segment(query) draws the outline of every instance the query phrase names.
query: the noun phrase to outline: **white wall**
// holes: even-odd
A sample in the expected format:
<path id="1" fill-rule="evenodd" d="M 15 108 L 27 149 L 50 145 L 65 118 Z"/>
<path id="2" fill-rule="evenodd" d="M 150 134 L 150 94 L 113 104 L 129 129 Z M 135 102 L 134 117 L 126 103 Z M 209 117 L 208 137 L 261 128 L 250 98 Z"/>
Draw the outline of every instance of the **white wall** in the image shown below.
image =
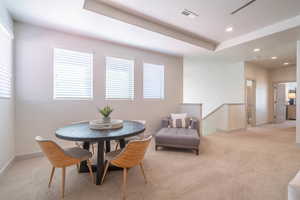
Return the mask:
<path id="1" fill-rule="evenodd" d="M 245 65 L 245 75 L 246 79 L 255 80 L 256 82 L 256 125 L 260 125 L 262 124 L 269 123 L 271 119 L 270 118 L 271 107 L 270 102 L 270 98 L 271 98 L 269 94 L 270 90 L 270 78 L 269 71 L 266 69 L 262 67 L 246 62 Z"/>
<path id="2" fill-rule="evenodd" d="M 221 60 L 209 59 L 198 57 L 184 57 L 184 81 L 183 85 L 184 95 L 184 99 L 183 97 L 185 103 L 203 103 L 203 116 L 205 116 L 219 106 L 225 103 L 244 103 L 244 63 L 233 63 Z"/>
<path id="3" fill-rule="evenodd" d="M 16 114 L 17 118 L 16 135 L 16 154 L 24 154 L 39 151 L 39 147 L 35 144 L 34 137 L 38 135 L 55 139 L 54 133 L 56 128 L 61 127 L 73 121 L 86 120 L 98 118 L 99 116 L 96 110 L 96 105 L 100 107 L 109 104 L 115 109 L 111 117 L 123 119 L 143 119 L 147 121 L 149 130 L 155 131 L 160 125 L 160 119 L 177 110 L 182 102 L 182 58 L 165 55 L 114 44 L 106 42 L 63 33 L 21 23 L 16 23 L 15 27 L 16 59 L 16 70 L 17 74 L 16 89 L 17 94 L 16 103 Z M 94 101 L 54 101 L 52 97 L 53 95 L 53 48 L 55 47 L 94 53 Z M 113 56 L 132 59 L 135 59 L 135 101 L 117 100 L 107 101 L 104 99 L 105 89 L 105 56 Z M 142 97 L 142 63 L 144 62 L 165 65 L 165 100 L 144 100 Z M 69 145 L 74 143 L 63 143 Z"/>
<path id="4" fill-rule="evenodd" d="M 2 29 L 2 25 L 4 29 L 5 27 L 5 31 L 12 35 L 13 35 L 13 21 L 5 6 L 1 0 L 0 3 L 0 30 Z"/>
<path id="5" fill-rule="evenodd" d="M 299 128 L 300 120 L 300 105 L 299 107 L 300 103 L 300 87 L 298 87 L 297 88 L 297 115 L 296 120 L 297 118 L 296 135 L 296 143 L 299 144 L 300 144 L 300 126 Z M 300 84 L 300 41 L 297 41 L 297 85 L 299 86 Z"/>
<path id="6" fill-rule="evenodd" d="M 14 93 L 12 97 L 8 99 L 6 98 L 0 98 L 0 174 L 9 163 L 14 157 L 15 147 L 14 142 L 15 144 L 14 131 L 14 122 L 15 118 L 14 113 Z M 10 67 L 13 73 L 12 60 L 13 34 L 12 36 L 13 30 L 12 25 L 13 23 L 7 11 L 2 3 L 0 1 L 0 61 L 0 65 L 6 66 Z"/>

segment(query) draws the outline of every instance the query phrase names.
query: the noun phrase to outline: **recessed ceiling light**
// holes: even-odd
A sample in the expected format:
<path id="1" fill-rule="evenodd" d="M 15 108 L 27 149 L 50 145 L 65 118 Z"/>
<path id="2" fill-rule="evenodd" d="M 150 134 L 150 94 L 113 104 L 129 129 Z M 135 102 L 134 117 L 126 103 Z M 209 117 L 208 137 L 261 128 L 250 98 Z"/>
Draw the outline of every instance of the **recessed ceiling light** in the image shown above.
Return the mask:
<path id="1" fill-rule="evenodd" d="M 257 52 L 261 51 L 260 50 L 259 48 L 256 48 L 252 51 Z"/>
<path id="2" fill-rule="evenodd" d="M 232 32 L 233 31 L 233 27 L 228 27 L 227 29 L 226 27 L 226 32 Z"/>
<path id="3" fill-rule="evenodd" d="M 285 65 L 285 66 L 290 64 L 287 62 L 286 62 L 282 64 Z"/>
<path id="4" fill-rule="evenodd" d="M 274 60 L 278 58 L 276 56 L 272 56 L 274 57 L 272 57 L 270 58 Z"/>

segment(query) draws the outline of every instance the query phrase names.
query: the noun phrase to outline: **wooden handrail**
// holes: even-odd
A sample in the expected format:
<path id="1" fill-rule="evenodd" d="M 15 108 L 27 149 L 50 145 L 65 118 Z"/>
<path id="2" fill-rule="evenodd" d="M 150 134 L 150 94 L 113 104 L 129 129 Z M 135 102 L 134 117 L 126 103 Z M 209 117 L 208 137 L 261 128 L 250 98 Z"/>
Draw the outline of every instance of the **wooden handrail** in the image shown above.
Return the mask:
<path id="1" fill-rule="evenodd" d="M 223 104 L 222 104 L 216 108 L 204 117 L 203 116 L 202 120 L 208 119 L 207 118 L 216 112 L 221 108 L 226 105 L 246 105 L 243 103 L 225 103 Z"/>

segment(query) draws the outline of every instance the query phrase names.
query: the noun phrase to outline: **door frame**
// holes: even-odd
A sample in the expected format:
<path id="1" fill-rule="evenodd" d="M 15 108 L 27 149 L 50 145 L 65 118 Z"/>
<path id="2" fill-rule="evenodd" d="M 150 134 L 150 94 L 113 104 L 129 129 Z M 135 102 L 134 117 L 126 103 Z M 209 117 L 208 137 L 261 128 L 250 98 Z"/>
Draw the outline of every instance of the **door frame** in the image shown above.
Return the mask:
<path id="1" fill-rule="evenodd" d="M 245 108 L 246 122 L 246 126 L 248 126 L 248 121 L 247 106 L 248 102 L 247 101 L 247 81 L 252 81 L 253 85 L 254 94 L 253 99 L 254 103 L 253 101 L 253 108 L 255 109 L 252 109 L 252 117 L 251 126 L 253 127 L 257 126 L 256 121 L 256 86 L 257 82 L 256 84 L 256 79 L 251 78 L 247 78 L 246 76 L 245 81 Z"/>
<path id="2" fill-rule="evenodd" d="M 274 91 L 274 86 L 278 84 L 285 83 L 297 83 L 297 79 L 295 80 L 279 81 L 272 81 L 271 86 L 271 92 L 273 93 L 271 93 L 272 111 L 272 123 L 276 123 L 275 116 L 275 104 L 274 100 L 275 96 Z M 298 84 L 297 87 L 298 89 Z"/>

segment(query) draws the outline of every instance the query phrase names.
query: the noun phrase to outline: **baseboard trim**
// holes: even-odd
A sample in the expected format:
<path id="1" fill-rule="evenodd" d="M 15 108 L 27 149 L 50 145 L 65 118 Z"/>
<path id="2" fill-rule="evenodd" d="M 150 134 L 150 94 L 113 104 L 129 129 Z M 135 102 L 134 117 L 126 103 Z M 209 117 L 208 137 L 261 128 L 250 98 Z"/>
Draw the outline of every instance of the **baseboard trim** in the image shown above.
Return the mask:
<path id="1" fill-rule="evenodd" d="M 217 129 L 217 131 L 228 133 L 236 132 L 240 131 L 244 131 L 248 129 L 246 128 L 240 128 L 238 129 L 233 129 L 229 130 Z"/>
<path id="2" fill-rule="evenodd" d="M 0 170 L 0 177 L 11 165 L 12 167 L 13 162 L 15 161 L 15 157 L 13 155 L 13 157 L 9 159 L 9 160 Z"/>
<path id="3" fill-rule="evenodd" d="M 25 160 L 33 158 L 42 157 L 44 156 L 42 152 L 35 152 L 31 153 L 25 154 L 16 155 L 15 158 L 16 161 Z"/>
<path id="4" fill-rule="evenodd" d="M 260 123 L 255 125 L 255 127 L 258 127 L 270 124 L 272 124 L 272 122 L 263 122 L 265 123 Z"/>

